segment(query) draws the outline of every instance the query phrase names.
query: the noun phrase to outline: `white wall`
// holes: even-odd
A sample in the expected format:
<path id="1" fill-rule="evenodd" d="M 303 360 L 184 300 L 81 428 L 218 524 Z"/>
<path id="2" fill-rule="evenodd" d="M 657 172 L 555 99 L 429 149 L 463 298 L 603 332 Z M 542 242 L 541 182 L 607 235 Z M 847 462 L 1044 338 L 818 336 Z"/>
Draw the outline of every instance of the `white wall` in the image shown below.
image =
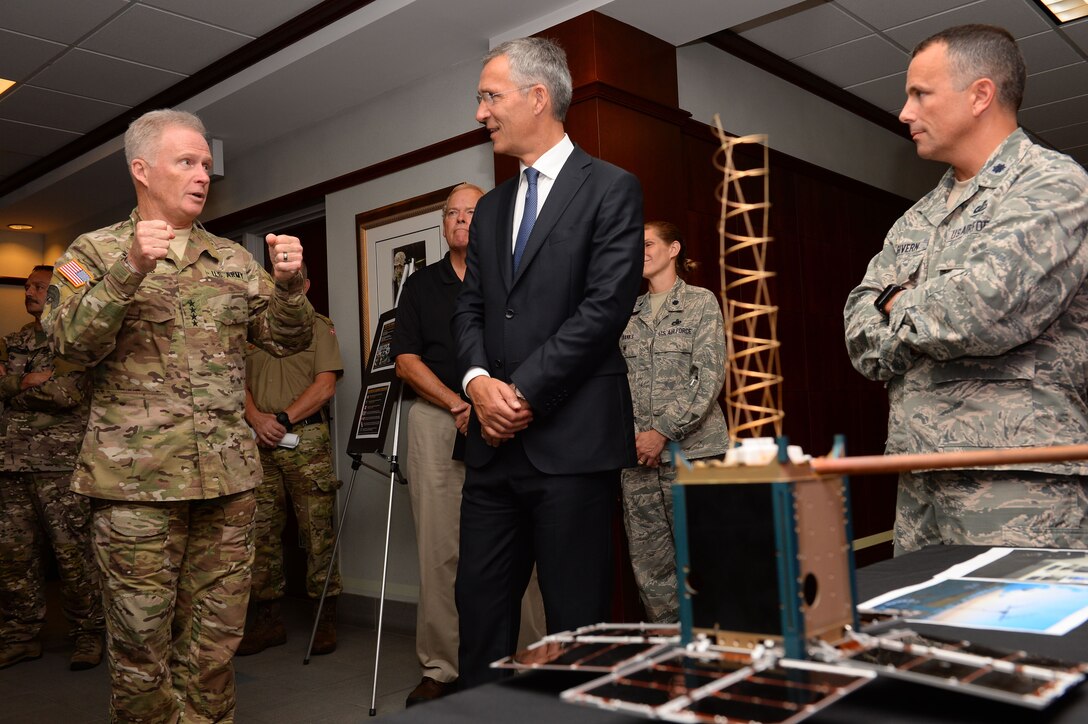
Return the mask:
<path id="1" fill-rule="evenodd" d="M 846 110 L 708 44 L 698 43 L 677 49 L 677 58 L 680 107 L 692 113 L 695 120 L 714 126 L 714 114 L 719 114 L 724 130 L 738 135 L 767 134 L 769 147 L 913 200 L 921 197 L 936 184 L 946 167 L 918 158 L 911 141 L 873 124 Z"/>
<path id="2" fill-rule="evenodd" d="M 212 218 L 305 188 L 472 130 L 479 125 L 474 121 L 475 105 L 473 100 L 480 68 L 478 57 L 453 65 L 442 73 L 395 90 L 370 102 L 283 138 L 244 156 L 235 157 L 230 154 L 228 138 L 225 142 L 226 176 L 214 184 L 203 217 Z M 480 57 L 487 49 L 481 48 Z"/>

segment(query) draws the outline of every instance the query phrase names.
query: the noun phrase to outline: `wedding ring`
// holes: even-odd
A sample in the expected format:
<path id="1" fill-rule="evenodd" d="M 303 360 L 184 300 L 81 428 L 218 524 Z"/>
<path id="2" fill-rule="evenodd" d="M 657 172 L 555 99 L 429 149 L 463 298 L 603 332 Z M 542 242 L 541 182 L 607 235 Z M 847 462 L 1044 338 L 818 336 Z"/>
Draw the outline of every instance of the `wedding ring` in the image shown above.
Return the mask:
<path id="1" fill-rule="evenodd" d="M 284 262 L 288 261 L 288 254 L 287 252 L 283 252 L 283 260 Z"/>

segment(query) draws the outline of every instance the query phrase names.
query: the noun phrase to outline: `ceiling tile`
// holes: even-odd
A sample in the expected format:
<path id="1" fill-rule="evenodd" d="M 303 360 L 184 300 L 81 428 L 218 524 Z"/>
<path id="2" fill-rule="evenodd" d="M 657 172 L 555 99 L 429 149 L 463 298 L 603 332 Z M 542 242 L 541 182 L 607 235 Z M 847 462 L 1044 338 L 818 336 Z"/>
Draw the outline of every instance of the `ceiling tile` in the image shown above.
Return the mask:
<path id="1" fill-rule="evenodd" d="M 1064 38 L 1056 32 L 1053 30 L 1018 39 L 1018 43 L 1025 62 L 1028 74 L 1037 73 L 1076 63 L 1082 60 L 1081 55 L 1074 50 Z"/>
<path id="2" fill-rule="evenodd" d="M 43 156 L 78 138 L 80 134 L 56 129 L 5 120 L 0 119 L 0 150 L 7 151 L 18 151 L 39 156 Z"/>
<path id="3" fill-rule="evenodd" d="M 970 4 L 886 30 L 886 34 L 907 49 L 913 49 L 918 43 L 936 33 L 951 27 L 973 23 L 982 23 L 1000 26 L 1007 30 L 1016 38 L 1031 36 L 1049 30 L 1051 26 L 1024 0 L 980 0 L 982 1 Z"/>
<path id="4" fill-rule="evenodd" d="M 1021 110 L 1019 114 L 1019 119 L 1022 125 L 1040 134 L 1048 130 L 1065 127 L 1078 122 L 1088 117 L 1088 95 L 1071 98 L 1066 100 Z"/>
<path id="5" fill-rule="evenodd" d="M 135 5 L 83 42 L 82 47 L 108 55 L 179 73 L 192 74 L 249 42 L 250 38 L 236 33 L 141 5 Z"/>
<path id="6" fill-rule="evenodd" d="M 5 95 L 4 100 L 0 105 L 0 118 L 32 124 L 43 125 L 84 134 L 127 110 L 123 106 L 61 93 L 29 86 L 22 86 Z"/>
<path id="7" fill-rule="evenodd" d="M 1049 71 L 1034 74 L 1028 77 L 1022 107 L 1027 108 L 1054 102 L 1068 97 L 1088 94 L 1088 63 L 1083 61 L 1078 63 Z"/>
<path id="8" fill-rule="evenodd" d="M 796 64 L 842 87 L 858 84 L 870 80 L 905 71 L 909 61 L 908 55 L 878 35 L 871 35 L 794 59 Z"/>
<path id="9" fill-rule="evenodd" d="M 4 28 L 31 35 L 68 44 L 74 43 L 110 17 L 127 7 L 130 3 L 125 0 L 52 0 L 26 0 L 13 2 L 9 1 L 4 3 L 2 23 Z"/>
<path id="10" fill-rule="evenodd" d="M 0 76 L 9 80 L 22 81 L 51 59 L 66 50 L 64 45 L 0 29 Z"/>
<path id="11" fill-rule="evenodd" d="M 1062 26 L 1061 31 L 1063 33 L 1079 47 L 1082 52 L 1088 53 L 1088 19 L 1084 19 L 1067 25 Z"/>
<path id="12" fill-rule="evenodd" d="M 86 51 L 76 49 L 68 53 L 31 79 L 31 83 L 35 86 L 107 101 L 128 106 L 134 106 L 186 77 L 182 75 Z"/>
<path id="13" fill-rule="evenodd" d="M 847 87 L 847 90 L 882 109 L 893 111 L 897 115 L 905 100 L 906 71 Z"/>
<path id="14" fill-rule="evenodd" d="M 4 178 L 29 165 L 38 159 L 38 156 L 9 151 L 0 151 L 0 178 Z"/>
<path id="15" fill-rule="evenodd" d="M 1081 146 L 1088 146 L 1088 122 L 1083 122 L 1061 128 L 1057 128 L 1046 132 L 1038 134 L 1049 143 L 1059 148 L 1071 148 Z"/>
<path id="16" fill-rule="evenodd" d="M 841 6 L 877 29 L 882 30 L 916 20 L 974 2 L 973 0 L 834 0 L 834 4 Z"/>
<path id="17" fill-rule="evenodd" d="M 260 36 L 318 4 L 319 0 L 219 0 L 142 0 L 143 4 L 155 7 L 255 37 Z"/>
<path id="18" fill-rule="evenodd" d="M 1072 148 L 1065 151 L 1067 153 L 1073 158 L 1084 166 L 1088 167 L 1088 145 L 1084 145 L 1076 148 Z"/>
<path id="19" fill-rule="evenodd" d="M 823 4 L 803 10 L 739 33 L 746 38 L 788 60 L 871 34 L 870 30 L 833 5 Z"/>

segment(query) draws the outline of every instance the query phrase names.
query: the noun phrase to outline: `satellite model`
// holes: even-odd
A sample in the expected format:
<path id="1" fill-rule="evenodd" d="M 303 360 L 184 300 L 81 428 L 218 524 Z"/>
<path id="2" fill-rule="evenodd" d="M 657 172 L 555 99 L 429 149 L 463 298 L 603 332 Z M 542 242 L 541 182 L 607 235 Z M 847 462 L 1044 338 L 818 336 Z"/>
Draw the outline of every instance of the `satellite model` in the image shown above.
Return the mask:
<path id="1" fill-rule="evenodd" d="M 723 207 L 719 226 L 721 282 L 727 333 L 726 403 L 730 437 L 735 446 L 721 463 L 685 465 L 678 449 L 672 452 L 680 464 L 673 493 L 681 624 L 600 624 L 549 636 L 493 666 L 510 669 L 600 672 L 601 677 L 562 693 L 563 700 L 674 722 L 798 723 L 880 675 L 899 678 L 1036 709 L 1043 708 L 1084 679 L 1085 665 L 927 638 L 905 628 L 882 626 L 880 634 L 862 634 L 858 621 L 847 474 L 1078 457 L 1088 457 L 1088 446 L 906 456 L 844 457 L 841 438 L 828 458 L 812 459 L 782 437 L 780 344 L 776 335 L 777 307 L 770 302 L 767 262 L 769 195 L 768 153 L 765 136 L 727 137 L 718 122 L 719 149 L 714 162 L 724 175 L 718 193 Z M 745 144 L 759 145 L 763 164 L 739 169 L 735 149 Z"/>

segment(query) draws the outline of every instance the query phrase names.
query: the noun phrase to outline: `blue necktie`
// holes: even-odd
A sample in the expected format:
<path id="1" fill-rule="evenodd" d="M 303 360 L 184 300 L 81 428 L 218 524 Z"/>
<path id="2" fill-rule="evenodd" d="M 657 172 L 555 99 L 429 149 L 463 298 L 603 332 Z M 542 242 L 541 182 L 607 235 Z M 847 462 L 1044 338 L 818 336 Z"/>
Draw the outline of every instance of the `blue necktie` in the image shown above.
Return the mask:
<path id="1" fill-rule="evenodd" d="M 522 219 L 517 233 L 513 255 L 513 272 L 516 274 L 537 216 L 537 184 L 539 171 L 529 166 L 524 172 L 528 184 L 525 197 L 525 201 Z"/>

